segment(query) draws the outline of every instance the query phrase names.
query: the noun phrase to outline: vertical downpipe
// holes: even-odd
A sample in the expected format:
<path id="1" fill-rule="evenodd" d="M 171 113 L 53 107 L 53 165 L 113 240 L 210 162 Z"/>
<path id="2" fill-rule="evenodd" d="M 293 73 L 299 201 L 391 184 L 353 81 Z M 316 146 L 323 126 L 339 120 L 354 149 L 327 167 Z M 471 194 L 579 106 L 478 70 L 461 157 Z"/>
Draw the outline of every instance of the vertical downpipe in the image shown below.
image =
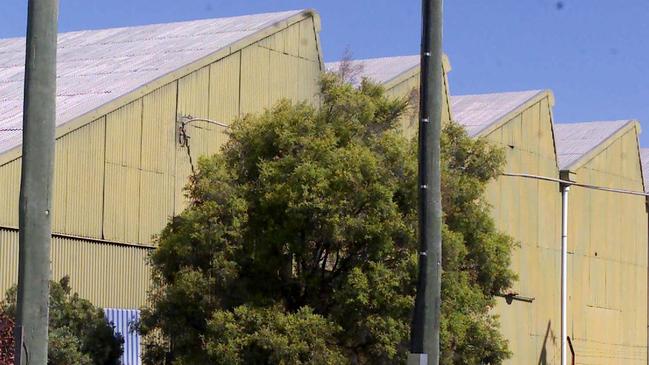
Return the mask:
<path id="1" fill-rule="evenodd" d="M 568 235 L 568 194 L 570 189 L 570 185 L 562 184 L 561 186 L 562 202 L 562 223 L 561 246 L 561 365 L 567 365 L 567 277 Z"/>

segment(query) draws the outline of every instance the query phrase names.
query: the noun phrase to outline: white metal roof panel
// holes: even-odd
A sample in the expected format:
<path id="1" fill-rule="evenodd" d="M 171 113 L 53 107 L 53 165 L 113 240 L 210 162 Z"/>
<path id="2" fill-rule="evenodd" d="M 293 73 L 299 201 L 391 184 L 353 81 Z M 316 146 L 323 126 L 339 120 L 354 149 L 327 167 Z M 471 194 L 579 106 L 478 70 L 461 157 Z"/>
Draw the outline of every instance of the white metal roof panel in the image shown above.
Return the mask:
<path id="1" fill-rule="evenodd" d="M 451 96 L 450 101 L 452 114 L 454 120 L 465 127 L 469 135 L 474 137 L 493 124 L 501 120 L 508 114 L 515 110 L 545 91 L 539 90 L 531 90 L 533 91 L 511 92 L 471 95 Z"/>
<path id="2" fill-rule="evenodd" d="M 604 121 L 575 123 L 555 124 L 555 136 L 558 162 L 560 170 L 565 170 L 575 163 L 585 155 L 596 148 L 632 121 L 628 120 L 620 120 L 618 121 Z"/>
<path id="3" fill-rule="evenodd" d="M 377 58 L 370 59 L 354 60 L 348 61 L 353 69 L 356 70 L 357 75 L 350 80 L 355 86 L 359 85 L 363 78 L 367 78 L 379 84 L 383 84 L 408 71 L 418 67 L 420 63 L 420 55 L 413 55 L 411 56 L 404 56 Z M 325 65 L 327 71 L 337 72 L 341 66 L 341 62 L 332 62 Z"/>
<path id="4" fill-rule="evenodd" d="M 154 80 L 222 49 L 259 31 L 303 12 L 293 11 L 152 25 L 63 33 L 59 35 L 57 63 L 57 111 L 56 122 L 58 126 L 89 112 Z M 21 136 L 25 47 L 25 38 L 0 39 L 0 154 L 21 144 Z"/>

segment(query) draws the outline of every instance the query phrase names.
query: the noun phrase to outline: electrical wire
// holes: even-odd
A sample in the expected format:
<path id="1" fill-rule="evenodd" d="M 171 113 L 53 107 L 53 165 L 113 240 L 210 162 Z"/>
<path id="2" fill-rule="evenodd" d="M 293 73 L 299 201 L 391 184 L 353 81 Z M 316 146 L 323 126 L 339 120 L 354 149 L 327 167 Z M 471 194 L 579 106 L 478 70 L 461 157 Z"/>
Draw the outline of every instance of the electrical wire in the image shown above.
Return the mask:
<path id="1" fill-rule="evenodd" d="M 648 197 L 649 193 L 629 190 L 624 189 L 610 188 L 595 185 L 579 183 L 577 182 L 550 177 L 521 173 L 509 173 L 505 172 L 500 174 L 503 176 L 516 177 L 527 178 L 545 181 L 555 182 L 566 185 L 580 187 L 590 189 L 610 192 L 630 195 L 643 196 Z"/>

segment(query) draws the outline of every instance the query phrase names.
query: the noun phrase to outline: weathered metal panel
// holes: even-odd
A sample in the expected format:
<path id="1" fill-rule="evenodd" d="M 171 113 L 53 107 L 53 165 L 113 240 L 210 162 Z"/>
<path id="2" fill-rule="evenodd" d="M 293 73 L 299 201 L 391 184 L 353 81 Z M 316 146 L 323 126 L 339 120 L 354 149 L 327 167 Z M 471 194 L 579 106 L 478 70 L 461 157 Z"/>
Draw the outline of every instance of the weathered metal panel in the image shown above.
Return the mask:
<path id="1" fill-rule="evenodd" d="M 574 252 L 572 290 L 574 300 L 568 304 L 572 320 L 568 327 L 575 335 L 577 357 L 597 364 L 646 364 L 647 324 L 646 307 L 647 299 L 647 216 L 644 197 L 630 196 L 600 191 L 585 191 L 581 188 L 575 187 L 571 189 L 569 243 Z M 624 123 L 588 124 L 586 130 L 603 132 L 575 135 L 582 142 L 574 147 L 582 148 L 576 152 L 583 155 L 606 142 L 606 147 L 575 171 L 574 177 L 578 182 L 610 187 L 619 187 L 639 191 L 643 188 L 635 127 L 607 142 Z M 597 143 L 590 140 L 599 136 Z M 581 157 L 576 155 L 575 161 Z"/>
<path id="2" fill-rule="evenodd" d="M 140 168 L 140 161 L 142 134 L 142 99 L 137 100 L 122 107 L 111 113 L 107 114 L 106 119 L 106 162 L 116 165 Z"/>
<path id="3" fill-rule="evenodd" d="M 317 54 L 317 49 L 310 51 L 300 47 L 300 24 L 295 24 L 285 37 L 282 31 L 265 42 L 267 49 L 254 44 L 246 48 L 246 58 L 239 52 L 214 63 L 179 81 L 174 81 L 145 95 L 140 91 L 125 105 L 76 130 L 71 127 L 57 140 L 53 221 L 55 231 L 69 235 L 90 237 L 97 239 L 55 237 L 52 244 L 52 270 L 54 280 L 69 274 L 73 289 L 96 304 L 107 307 L 134 308 L 144 305 L 151 272 L 144 262 L 149 249 L 118 244 L 120 242 L 150 244 L 152 235 L 159 233 L 174 212 L 179 213 L 181 206 L 174 208 L 178 184 L 175 177 L 183 175 L 183 187 L 188 174 L 177 161 L 176 113 L 185 113 L 230 122 L 242 112 L 258 112 L 283 96 L 300 101 L 301 93 L 313 98 L 316 89 L 320 63 L 300 58 L 298 54 Z M 67 70 L 89 69 L 88 76 L 73 72 L 62 74 L 63 78 L 78 78 L 79 85 L 91 87 L 92 94 L 82 87 L 79 95 L 66 95 L 59 122 L 66 122 L 81 110 L 96 110 L 97 106 L 122 94 L 122 87 L 144 84 L 168 72 L 164 65 L 147 71 L 152 64 L 144 56 L 141 63 L 127 61 L 141 58 L 126 56 L 104 65 L 79 60 Z M 157 52 L 155 58 L 166 65 L 193 62 L 214 45 L 213 37 L 229 44 L 256 30 L 240 29 L 227 36 L 212 34 L 199 24 L 188 29 L 168 30 L 169 39 L 153 39 L 165 26 L 156 26 L 136 40 L 111 29 L 102 35 L 125 46 L 115 52 Z M 0 167 L 0 185 L 4 190 L 0 197 L 0 225 L 17 225 L 17 212 L 20 164 L 19 160 Z M 0 291 L 16 282 L 18 232 L 0 228 Z M 226 140 L 223 128 L 197 122 L 189 131 L 196 156 L 215 153 Z M 270 70 L 271 47 L 273 53 L 284 52 L 287 67 Z M 174 47 L 179 52 L 166 52 L 160 49 L 161 43 L 172 42 L 175 31 L 182 31 Z M 102 47 L 95 47 L 96 39 L 86 49 L 86 56 L 99 56 Z M 111 67 L 121 67 L 119 76 L 93 77 L 111 71 Z M 79 44 L 98 34 L 81 32 L 78 37 Z M 255 26 L 267 27 L 275 17 L 259 19 Z M 288 81 L 277 84 L 270 90 L 270 76 Z M 67 93 L 75 90 L 74 83 L 66 81 L 63 90 Z M 147 49 L 133 51 L 132 42 L 141 42 Z M 18 133 L 2 133 L 0 143 Z M 188 37 L 197 41 L 189 45 L 185 44 Z M 237 28 L 240 24 L 233 21 L 228 27 Z M 100 240 L 117 241 L 110 244 Z M 12 143 L 21 143 L 17 137 Z"/>
<path id="4" fill-rule="evenodd" d="M 176 132 L 176 113 L 177 83 L 173 82 L 150 93 L 143 97 L 142 125 L 141 162 L 141 168 L 148 171 L 173 174 L 175 162 L 174 163 Z"/>
<path id="5" fill-rule="evenodd" d="M 284 32 L 284 52 L 289 55 L 296 56 L 294 57 L 299 57 L 300 43 L 300 24 L 295 24 L 288 27 Z"/>
<path id="6" fill-rule="evenodd" d="M 280 31 L 264 39 L 257 43 L 259 46 L 274 50 L 281 53 L 285 53 L 285 31 Z"/>
<path id="7" fill-rule="evenodd" d="M 318 83 L 320 76 L 320 64 L 313 61 L 299 59 L 299 65 L 300 79 L 298 91 L 299 93 L 299 101 L 306 101 L 311 104 L 317 105 L 319 92 Z"/>
<path id="8" fill-rule="evenodd" d="M 473 95 L 451 96 L 450 101 L 454 120 L 463 125 L 471 136 L 476 136 L 490 128 L 493 124 L 503 120 L 508 114 L 532 100 L 545 93 L 545 91 L 535 90 L 530 91 L 497 93 Z"/>
<path id="9" fill-rule="evenodd" d="M 123 353 L 120 359 L 122 365 L 139 365 L 142 363 L 141 358 L 141 336 L 132 328 L 133 324 L 138 322 L 140 318 L 140 311 L 136 309 L 104 308 L 104 313 L 106 318 L 114 327 L 114 332 L 117 334 L 121 334 L 124 339 L 123 349 Z"/>
<path id="10" fill-rule="evenodd" d="M 520 246 L 513 253 L 512 268 L 519 276 L 519 280 L 515 283 L 512 291 L 521 295 L 535 298 L 534 303 L 514 302 L 508 304 L 503 300 L 498 300 L 494 312 L 500 316 L 502 331 L 514 353 L 512 358 L 507 363 L 513 364 L 534 363 L 555 363 L 558 359 L 558 343 L 552 339 L 558 337 L 559 311 L 558 303 L 559 285 L 559 219 L 557 215 L 560 211 L 558 184 L 518 178 L 501 177 L 487 187 L 487 197 L 493 208 L 492 213 L 497 227 L 514 238 Z M 552 145 L 550 113 L 540 113 L 540 102 L 532 105 L 486 136 L 490 140 L 504 149 L 507 157 L 507 164 L 505 171 L 558 176 L 553 147 L 550 151 L 542 149 L 541 145 Z M 485 115 L 476 108 L 472 113 L 479 116 Z M 466 110 L 473 110 L 471 105 L 465 104 Z M 538 142 L 530 142 L 527 138 L 536 138 Z"/>
<path id="11" fill-rule="evenodd" d="M 271 31 L 275 25 L 305 13 L 304 11 L 282 12 L 164 24 L 62 33 L 59 37 L 59 50 L 57 62 L 57 125 L 62 125 L 72 120 L 189 64 L 227 48 L 262 30 Z M 3 55 L 0 61 L 0 95 L 3 101 L 0 106 L 0 124 L 4 128 L 19 128 L 22 110 L 23 69 L 25 44 L 24 38 L 0 39 L 0 49 Z M 3 138 L 5 133 L 0 138 L 0 153 L 21 144 L 20 133 L 12 133 L 11 138 Z M 299 24 L 290 27 L 295 30 L 298 38 L 294 45 L 299 45 Z M 296 47 L 295 56 L 299 55 Z"/>
<path id="12" fill-rule="evenodd" d="M 106 120 L 106 153 L 104 191 L 103 237 L 108 240 L 123 242 L 138 242 L 139 208 L 139 193 L 142 132 L 142 99 L 139 99 L 107 115 Z"/>
<path id="13" fill-rule="evenodd" d="M 184 194 L 185 188 L 189 180 L 188 179 L 192 172 L 192 167 L 197 168 L 199 157 L 205 154 L 208 138 L 203 131 L 211 127 L 208 123 L 201 121 L 192 123 L 186 127 L 186 132 L 189 137 L 187 145 L 181 145 L 176 142 L 175 187 L 174 210 L 179 213 L 186 207 L 187 203 Z M 203 118 L 208 117 L 210 93 L 210 68 L 206 67 L 191 74 L 183 78 L 178 81 L 178 109 L 177 114 L 185 116 L 190 115 L 194 117 Z"/>
<path id="14" fill-rule="evenodd" d="M 20 182 L 21 159 L 17 159 L 0 167 L 0 186 L 2 189 L 2 193 L 0 193 L 0 225 L 5 226 L 18 227 L 18 221 L 19 202 Z"/>
<path id="15" fill-rule="evenodd" d="M 18 271 L 19 241 L 18 231 L 14 230 L 0 229 L 0 267 L 2 271 L 2 275 L 0 275 L 0 297 L 4 299 L 4 294 L 8 288 L 17 283 Z"/>
<path id="16" fill-rule="evenodd" d="M 299 57 L 312 61 L 319 62 L 319 53 L 315 29 L 314 22 L 314 18 L 307 18 L 298 23 L 300 28 L 299 55 Z"/>
<path id="17" fill-rule="evenodd" d="M 55 232 L 66 232 L 66 220 L 67 192 L 66 187 L 68 183 L 68 154 L 67 152 L 71 145 L 65 143 L 61 143 L 58 139 L 55 143 L 55 162 L 53 187 L 52 202 L 52 209 L 53 213 L 52 218 L 52 230 Z M 17 195 L 17 200 L 19 196 Z"/>
<path id="18" fill-rule="evenodd" d="M 285 98 L 296 102 L 299 100 L 296 92 L 298 84 L 298 78 L 296 77 L 291 78 L 287 77 L 291 72 L 291 59 L 295 57 L 286 54 L 271 50 L 269 55 L 270 57 L 270 70 L 274 70 L 269 75 L 269 99 L 272 105 L 278 100 Z"/>
<path id="19" fill-rule="evenodd" d="M 55 182 L 53 194 L 65 196 L 65 200 L 55 198 L 54 203 L 60 203 L 64 205 L 54 205 L 52 211 L 55 222 L 65 221 L 64 229 L 55 226 L 57 231 L 80 236 L 101 238 L 102 228 L 104 165 L 105 117 L 100 119 L 58 139 L 56 143 L 60 145 L 58 161 L 65 159 L 65 170 L 55 174 Z M 65 218 L 55 217 L 63 214 Z"/>
<path id="20" fill-rule="evenodd" d="M 140 203 L 139 238 L 138 242 L 148 244 L 153 242 L 152 237 L 158 234 L 165 226 L 170 218 L 173 214 L 174 204 L 174 177 L 169 175 L 146 171 L 143 170 L 141 174 L 140 187 Z"/>
<path id="21" fill-rule="evenodd" d="M 405 98 L 411 103 L 400 120 L 402 130 L 407 138 L 411 138 L 417 135 L 418 125 L 418 115 L 419 113 L 417 100 L 420 80 L 420 74 L 417 73 L 412 76 L 386 90 L 386 95 L 396 98 Z M 447 85 L 443 85 L 442 110 L 442 124 L 444 124 L 451 120 L 449 109 L 449 98 Z"/>
<path id="22" fill-rule="evenodd" d="M 146 304 L 146 291 L 149 287 L 150 270 L 145 261 L 149 250 L 139 247 L 108 244 L 97 241 L 75 238 L 53 237 L 51 247 L 52 279 L 57 280 L 66 275 L 70 277 L 70 284 L 73 290 L 83 298 L 88 299 L 96 305 L 107 307 L 115 307 L 138 308 Z M 0 277 L 0 293 L 4 293 L 8 288 L 17 283 L 18 263 L 18 230 L 0 228 L 0 262 L 3 271 Z"/>
<path id="23" fill-rule="evenodd" d="M 143 243 L 139 240 L 140 206 L 140 176 L 141 172 L 139 168 L 117 165 L 112 163 L 106 162 L 105 170 L 106 178 L 105 176 L 103 231 L 104 239 L 113 241 L 129 243 Z"/>
<path id="24" fill-rule="evenodd" d="M 261 112 L 270 106 L 269 99 L 270 50 L 256 45 L 254 45 L 241 50 L 241 78 L 240 101 L 240 111 L 242 115 Z"/>
<path id="25" fill-rule="evenodd" d="M 226 124 L 230 124 L 239 116 L 239 90 L 241 57 L 241 53 L 238 52 L 210 65 L 210 79 L 209 90 L 210 94 L 209 105 L 209 118 L 222 122 Z"/>
<path id="26" fill-rule="evenodd" d="M 631 122 L 627 120 L 619 120 L 621 121 L 576 123 L 560 124 L 555 125 L 557 149 L 559 165 L 562 170 L 567 169 L 580 160 L 589 157 L 589 153 L 594 151 L 615 133 L 624 128 Z M 610 169 L 614 167 L 610 166 L 604 169 Z"/>

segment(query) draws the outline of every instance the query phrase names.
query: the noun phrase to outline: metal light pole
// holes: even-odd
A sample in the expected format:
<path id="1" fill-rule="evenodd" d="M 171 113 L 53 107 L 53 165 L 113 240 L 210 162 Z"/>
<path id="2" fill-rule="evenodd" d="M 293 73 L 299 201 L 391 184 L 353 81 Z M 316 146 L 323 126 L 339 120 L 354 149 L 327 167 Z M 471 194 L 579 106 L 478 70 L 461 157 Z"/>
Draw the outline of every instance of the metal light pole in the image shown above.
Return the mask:
<path id="1" fill-rule="evenodd" d="M 28 7 L 24 93 L 23 125 L 22 164 L 19 212 L 19 266 L 16 331 L 16 364 L 46 365 L 48 348 L 48 315 L 50 264 L 51 216 L 52 179 L 54 164 L 57 29 L 58 17 L 58 0 L 29 0 Z"/>
<path id="2" fill-rule="evenodd" d="M 568 202 L 570 185 L 561 184 L 562 206 L 561 248 L 561 327 L 560 331 L 561 337 L 561 365 L 567 365 L 567 319 L 568 281 L 568 269 L 567 265 L 568 257 Z"/>
<path id="3" fill-rule="evenodd" d="M 409 364 L 426 365 L 439 365 L 440 345 L 439 347 L 441 288 L 441 260 L 442 256 L 441 243 L 442 210 L 441 203 L 440 141 L 442 110 L 442 90 L 443 86 L 442 73 L 442 15 L 443 7 L 442 0 L 422 0 L 421 76 L 419 136 L 419 238 L 420 244 L 419 273 L 414 315 L 411 330 L 411 343 Z"/>

